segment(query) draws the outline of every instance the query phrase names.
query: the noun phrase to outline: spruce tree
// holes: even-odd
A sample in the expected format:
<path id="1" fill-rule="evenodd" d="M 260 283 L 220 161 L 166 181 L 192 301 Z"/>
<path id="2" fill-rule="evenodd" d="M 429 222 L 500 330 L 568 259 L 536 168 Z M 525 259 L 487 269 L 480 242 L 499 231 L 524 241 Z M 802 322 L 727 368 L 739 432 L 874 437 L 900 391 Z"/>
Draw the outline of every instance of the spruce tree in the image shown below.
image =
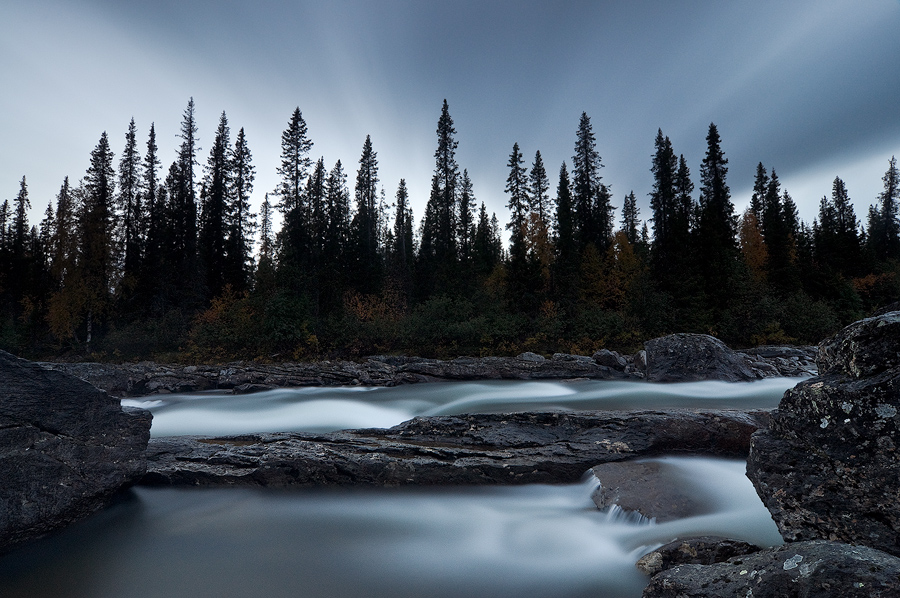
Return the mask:
<path id="1" fill-rule="evenodd" d="M 898 220 L 898 206 L 900 206 L 900 175 L 898 171 L 896 159 L 893 155 L 889 162 L 889 166 L 883 178 L 884 190 L 878 195 L 878 206 L 870 206 L 868 228 L 867 233 L 868 241 L 876 259 L 880 261 L 886 261 L 892 259 L 900 259 L 900 220 Z"/>
<path id="2" fill-rule="evenodd" d="M 459 213 L 457 220 L 457 233 L 459 252 L 459 259 L 462 266 L 461 271 L 464 277 L 468 276 L 472 258 L 472 245 L 475 225 L 474 221 L 475 199 L 472 182 L 466 169 L 464 169 L 460 181 Z"/>
<path id="3" fill-rule="evenodd" d="M 636 199 L 633 189 L 629 194 L 625 196 L 623 202 L 621 226 L 627 240 L 633 246 L 641 242 L 639 229 L 640 221 L 639 217 L 640 211 L 636 203 Z"/>
<path id="4" fill-rule="evenodd" d="M 226 255 L 226 214 L 229 202 L 229 193 L 232 182 L 230 151 L 230 130 L 224 110 L 220 117 L 218 126 L 206 165 L 202 186 L 203 191 L 201 205 L 198 238 L 198 249 L 200 262 L 204 275 L 205 290 L 207 300 L 219 296 L 225 285 Z"/>
<path id="5" fill-rule="evenodd" d="M 354 285 L 358 291 L 365 293 L 374 293 L 379 289 L 382 272 L 380 260 L 378 231 L 379 227 L 378 200 L 378 169 L 377 154 L 373 148 L 370 136 L 367 136 L 364 143 L 355 185 L 356 214 L 353 221 L 355 276 Z"/>
<path id="6" fill-rule="evenodd" d="M 659 278 L 676 268 L 676 254 L 681 240 L 675 232 L 678 208 L 676 183 L 678 163 L 669 138 L 664 136 L 659 128 L 655 143 L 656 150 L 650 167 L 654 177 L 653 189 L 650 194 L 650 205 L 654 230 L 653 247 L 653 261 Z"/>
<path id="7" fill-rule="evenodd" d="M 601 179 L 599 172 L 602 165 L 600 156 L 596 149 L 596 143 L 589 116 L 583 111 L 576 135 L 575 153 L 573 157 L 572 183 L 573 221 L 576 239 L 579 244 L 579 250 L 589 243 L 594 243 L 600 250 L 605 250 L 606 246 L 608 222 L 601 222 L 596 219 L 599 210 L 595 209 L 596 197 L 600 191 Z"/>
<path id="8" fill-rule="evenodd" d="M 307 178 L 307 172 L 312 163 L 309 154 L 313 143 L 308 137 L 307 125 L 298 106 L 292 114 L 287 127 L 282 134 L 281 143 L 282 149 L 280 166 L 276 170 L 281 179 L 276 191 L 280 198 L 279 209 L 286 214 L 301 205 L 303 186 Z"/>
<path id="9" fill-rule="evenodd" d="M 436 131 L 439 142 L 434 154 L 435 166 L 431 191 L 422 223 L 422 239 L 417 268 L 418 287 L 426 296 L 432 293 L 457 292 L 459 288 L 456 284 L 458 259 L 457 226 L 456 222 L 459 187 L 459 169 L 455 156 L 458 143 L 454 137 L 456 131 L 449 111 L 448 102 L 444 100 Z"/>
<path id="10" fill-rule="evenodd" d="M 114 228 L 115 174 L 113 166 L 113 154 L 105 131 L 91 154 L 90 166 L 85 176 L 83 205 L 80 210 L 79 232 L 80 242 L 78 267 L 85 313 L 85 348 L 90 349 L 95 331 L 95 324 L 101 322 L 108 309 L 111 298 L 110 292 L 116 286 L 113 255 L 115 243 Z"/>
<path id="11" fill-rule="evenodd" d="M 707 296 L 711 302 L 710 306 L 720 315 L 728 303 L 729 296 L 735 279 L 735 266 L 737 262 L 736 227 L 736 219 L 726 178 L 728 161 L 721 148 L 721 141 L 716 125 L 711 123 L 706 137 L 707 150 L 700 169 L 701 184 L 699 206 L 699 215 L 697 231 L 699 255 Z"/>
<path id="12" fill-rule="evenodd" d="M 390 274 L 405 297 L 411 296 L 412 268 L 414 256 L 413 215 L 409 201 L 408 190 L 404 179 L 401 179 L 395 197 L 395 214 L 392 235 L 392 246 L 390 252 Z M 463 181 L 468 180 L 465 172 Z"/>
<path id="13" fill-rule="evenodd" d="M 255 178 L 255 168 L 252 162 L 252 156 L 242 127 L 236 138 L 234 146 L 229 155 L 230 169 L 230 183 L 224 218 L 226 236 L 225 247 L 224 282 L 236 292 L 241 293 L 249 288 L 253 262 L 252 251 L 255 228 L 255 216 L 250 210 L 250 198 Z"/>
<path id="14" fill-rule="evenodd" d="M 132 117 L 127 131 L 125 146 L 120 158 L 118 176 L 118 211 L 121 215 L 120 237 L 123 248 L 122 271 L 123 278 L 129 286 L 135 286 L 141 265 L 144 235 L 142 198 L 140 190 L 141 184 L 141 158 L 137 147 L 136 126 Z"/>

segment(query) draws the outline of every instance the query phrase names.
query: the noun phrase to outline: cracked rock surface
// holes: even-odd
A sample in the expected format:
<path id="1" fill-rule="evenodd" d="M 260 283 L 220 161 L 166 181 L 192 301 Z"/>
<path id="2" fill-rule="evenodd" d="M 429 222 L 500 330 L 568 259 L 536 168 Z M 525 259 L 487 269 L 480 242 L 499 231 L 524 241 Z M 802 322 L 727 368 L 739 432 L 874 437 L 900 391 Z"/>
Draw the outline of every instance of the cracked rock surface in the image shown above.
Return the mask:
<path id="1" fill-rule="evenodd" d="M 143 452 L 148 443 L 151 413 L 138 409 L 123 410 L 118 401 L 82 380 L 61 372 L 47 370 L 38 365 L 0 351 L 0 554 L 25 541 L 37 538 L 82 518 L 102 508 L 113 494 L 142 477 L 146 467 Z"/>
<path id="2" fill-rule="evenodd" d="M 675 411 L 484 414 L 416 418 L 392 428 L 348 431 L 323 434 L 295 433 L 257 434 L 218 438 L 170 437 L 151 439 L 148 448 L 148 472 L 142 483 L 160 485 L 241 485 L 273 487 L 304 486 L 369 486 L 564 483 L 575 482 L 595 464 L 663 454 L 700 454 L 739 457 L 747 455 L 750 435 L 766 421 L 767 413 L 732 411 Z"/>

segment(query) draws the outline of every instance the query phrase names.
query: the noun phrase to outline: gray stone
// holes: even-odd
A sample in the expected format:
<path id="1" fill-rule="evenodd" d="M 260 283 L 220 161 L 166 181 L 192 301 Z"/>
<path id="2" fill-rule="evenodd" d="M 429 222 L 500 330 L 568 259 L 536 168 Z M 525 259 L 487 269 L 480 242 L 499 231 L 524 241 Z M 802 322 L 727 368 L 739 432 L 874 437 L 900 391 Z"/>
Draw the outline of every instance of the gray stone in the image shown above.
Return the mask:
<path id="1" fill-rule="evenodd" d="M 636 566 L 641 572 L 651 577 L 665 570 L 677 565 L 688 564 L 708 565 L 726 561 L 733 557 L 748 555 L 759 551 L 760 547 L 743 541 L 713 536 L 702 536 L 693 538 L 680 539 L 669 543 L 643 556 L 637 561 Z"/>
<path id="2" fill-rule="evenodd" d="M 0 351 L 0 552 L 5 552 L 19 544 L 37 538 L 87 516 L 105 506 L 113 494 L 140 478 L 147 468 L 143 453 L 149 438 L 151 413 L 137 409 L 122 409 L 119 402 L 91 385 L 70 375 L 50 370 Z"/>
<path id="3" fill-rule="evenodd" d="M 577 481 L 592 465 L 662 454 L 700 454 L 745 457 L 751 433 L 759 427 L 761 414 L 736 411 L 678 411 L 526 413 L 420 417 L 390 429 L 357 430 L 322 434 L 289 433 L 244 435 L 221 438 L 177 437 L 151 439 L 148 449 L 149 468 L 143 483 L 167 485 L 348 486 L 568 483 Z"/>
<path id="4" fill-rule="evenodd" d="M 857 322 L 820 345 L 821 365 L 826 374 L 803 382 L 785 393 L 768 429 L 754 435 L 748 463 L 748 474 L 786 541 L 821 539 L 863 544 L 900 556 L 900 456 L 897 444 L 900 440 L 900 366 L 895 359 L 900 337 L 900 313 L 893 312 L 883 316 Z M 884 356 L 884 364 L 879 363 L 876 352 Z"/>
<path id="5" fill-rule="evenodd" d="M 628 461 L 599 464 L 591 469 L 600 482 L 600 486 L 591 497 L 598 508 L 605 509 L 615 505 L 627 511 L 636 512 L 647 518 L 662 522 L 698 515 L 710 512 L 711 505 L 706 504 L 698 494 L 687 487 L 679 469 L 665 463 L 657 462 L 641 462 Z"/>
<path id="6" fill-rule="evenodd" d="M 606 349 L 602 349 L 594 353 L 593 360 L 600 365 L 602 365 L 617 370 L 624 371 L 627 365 L 627 361 L 623 356 L 616 352 Z"/>
<path id="7" fill-rule="evenodd" d="M 754 598 L 895 598 L 900 595 L 900 559 L 880 551 L 865 547 L 825 541 L 810 541 L 790 544 L 757 552 L 749 555 L 734 557 L 725 562 L 710 565 L 688 564 L 674 566 L 653 577 L 643 594 L 643 598 L 723 598 L 727 597 Z"/>
<path id="8" fill-rule="evenodd" d="M 721 341 L 709 335 L 684 333 L 671 335 L 650 340 L 645 343 L 647 380 L 657 382 L 677 382 L 707 380 L 746 381 L 765 377 L 763 373 L 754 371 L 751 360 L 747 355 L 732 350 Z"/>

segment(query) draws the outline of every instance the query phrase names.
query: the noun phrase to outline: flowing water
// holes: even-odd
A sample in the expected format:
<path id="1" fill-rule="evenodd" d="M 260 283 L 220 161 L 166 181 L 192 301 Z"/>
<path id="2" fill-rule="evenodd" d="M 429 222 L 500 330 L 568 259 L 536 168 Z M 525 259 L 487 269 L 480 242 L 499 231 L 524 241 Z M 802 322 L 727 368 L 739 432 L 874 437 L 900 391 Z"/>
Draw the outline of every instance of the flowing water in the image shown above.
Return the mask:
<path id="1" fill-rule="evenodd" d="M 245 395 L 232 395 L 219 392 L 163 395 L 123 400 L 123 404 L 151 409 L 154 416 L 152 436 L 163 436 L 193 434 L 220 435 L 259 432 L 292 431 L 319 432 L 368 427 L 389 427 L 420 415 L 446 415 L 466 413 L 596 409 L 617 410 L 693 408 L 722 409 L 775 408 L 785 390 L 798 382 L 799 378 L 771 378 L 749 383 L 732 383 L 713 381 L 667 384 L 615 381 L 587 381 L 571 382 L 503 381 L 457 382 L 406 385 L 392 388 L 353 387 L 323 387 L 280 389 Z"/>
<path id="2" fill-rule="evenodd" d="M 705 513 L 659 524 L 619 510 L 599 512 L 589 498 L 599 483 L 592 475 L 573 485 L 450 489 L 265 491 L 244 489 L 132 489 L 118 503 L 86 521 L 0 559 L 0 596 L 12 598 L 132 598 L 431 597 L 639 597 L 648 580 L 633 567 L 643 553 L 678 536 L 720 534 L 766 546 L 781 542 L 777 529 L 744 475 L 745 462 L 695 457 L 659 458 L 671 482 L 704 499 Z M 549 383 L 459 383 L 416 385 L 391 389 L 303 389 L 242 396 L 186 395 L 136 401 L 154 409 L 153 434 L 232 433 L 272 430 L 316 430 L 391 425 L 419 414 L 555 409 L 724 408 L 772 407 L 796 378 L 742 384 L 704 383 L 661 385 L 609 382 Z"/>

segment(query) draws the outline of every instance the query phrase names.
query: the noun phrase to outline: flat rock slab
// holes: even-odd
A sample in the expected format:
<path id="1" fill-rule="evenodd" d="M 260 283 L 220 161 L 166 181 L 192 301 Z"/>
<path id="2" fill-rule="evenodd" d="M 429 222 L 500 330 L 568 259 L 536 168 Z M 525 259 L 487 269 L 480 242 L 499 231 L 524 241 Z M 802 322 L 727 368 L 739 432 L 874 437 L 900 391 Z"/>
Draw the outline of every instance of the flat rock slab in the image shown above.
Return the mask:
<path id="1" fill-rule="evenodd" d="M 38 365 L 0 351 L 0 553 L 65 526 L 102 508 L 113 493 L 141 478 L 146 468 L 143 453 L 150 435 L 151 414 L 143 409 L 123 410 L 118 401 L 82 380 L 60 372 L 47 370 Z"/>
<path id="2" fill-rule="evenodd" d="M 703 501 L 703 497 L 691 492 L 685 485 L 682 475 L 678 469 L 667 463 L 626 461 L 605 463 L 594 466 L 591 470 L 600 483 L 600 487 L 593 493 L 592 499 L 599 509 L 605 509 L 615 505 L 627 511 L 636 512 L 649 519 L 655 519 L 658 523 L 704 514 L 713 510 L 713 506 Z"/>
<path id="3" fill-rule="evenodd" d="M 148 448 L 148 472 L 141 483 L 153 485 L 263 486 L 270 487 L 309 486 L 373 486 L 568 483 L 576 481 L 594 464 L 672 453 L 745 457 L 751 434 L 767 420 L 766 412 L 670 410 L 666 411 L 486 414 L 416 418 L 391 429 L 372 429 L 320 434 L 296 433 L 256 434 L 218 438 L 174 437 L 151 439 Z"/>
<path id="4" fill-rule="evenodd" d="M 726 562 L 710 565 L 688 564 L 675 566 L 655 576 L 643 593 L 643 598 L 722 598 L 726 597 L 777 598 L 793 597 L 814 598 L 894 598 L 900 595 L 900 559 L 871 548 L 826 541 L 810 541 L 789 544 L 748 555 L 731 558 Z"/>

